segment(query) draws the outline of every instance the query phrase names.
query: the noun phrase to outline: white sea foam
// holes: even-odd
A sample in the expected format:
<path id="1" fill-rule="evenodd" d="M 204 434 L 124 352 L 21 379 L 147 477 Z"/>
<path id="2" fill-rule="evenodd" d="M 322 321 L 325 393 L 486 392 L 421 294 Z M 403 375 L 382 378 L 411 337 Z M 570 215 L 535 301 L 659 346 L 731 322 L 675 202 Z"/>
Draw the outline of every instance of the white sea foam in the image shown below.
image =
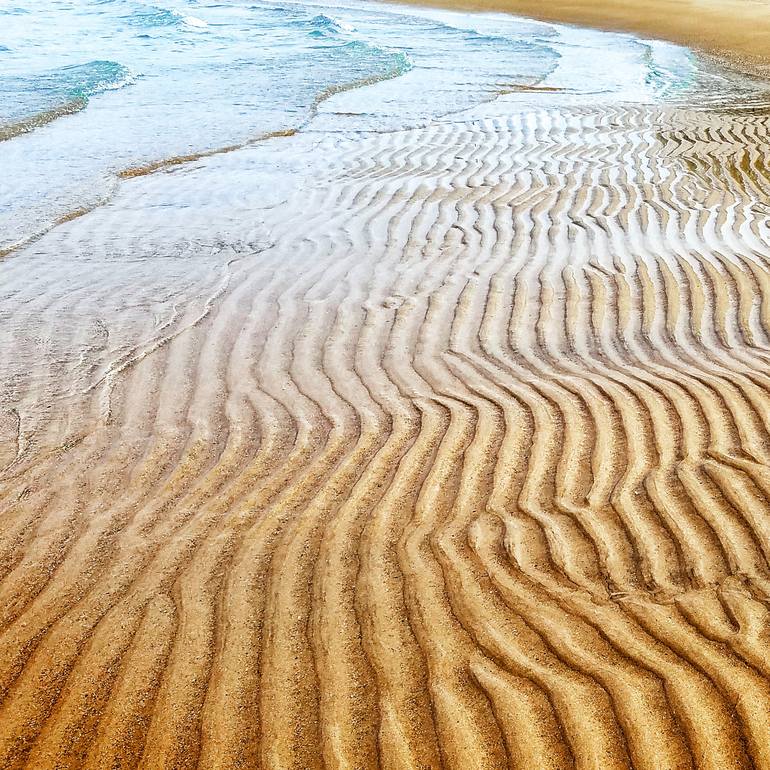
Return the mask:
<path id="1" fill-rule="evenodd" d="M 201 19 L 193 16 L 185 15 L 180 15 L 180 20 L 185 26 L 190 27 L 196 29 L 204 29 L 208 28 L 208 23 Z"/>

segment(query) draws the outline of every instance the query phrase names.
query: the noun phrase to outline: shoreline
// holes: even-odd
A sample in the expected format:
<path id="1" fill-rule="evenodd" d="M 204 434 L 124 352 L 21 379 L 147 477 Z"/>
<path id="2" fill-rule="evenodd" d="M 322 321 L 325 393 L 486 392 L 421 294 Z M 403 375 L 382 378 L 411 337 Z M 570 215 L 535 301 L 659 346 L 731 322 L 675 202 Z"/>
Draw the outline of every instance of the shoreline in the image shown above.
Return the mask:
<path id="1" fill-rule="evenodd" d="M 604 0 L 597 2 L 556 0 L 546 3 L 535 0 L 394 0 L 405 5 L 424 6 L 462 12 L 495 13 L 508 13 L 540 21 L 574 25 L 600 30 L 633 34 L 672 42 L 712 56 L 722 65 L 764 78 L 770 78 L 770 6 L 736 0 L 718 0 L 712 3 L 705 0 L 628 0 L 622 4 L 617 0 Z"/>

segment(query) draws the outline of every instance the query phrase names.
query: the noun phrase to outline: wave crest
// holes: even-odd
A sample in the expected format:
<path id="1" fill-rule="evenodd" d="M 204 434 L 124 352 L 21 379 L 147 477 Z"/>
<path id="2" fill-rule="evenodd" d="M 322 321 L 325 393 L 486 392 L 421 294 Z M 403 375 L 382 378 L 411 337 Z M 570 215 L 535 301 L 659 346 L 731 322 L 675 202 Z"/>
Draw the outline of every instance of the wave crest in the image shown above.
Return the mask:
<path id="1" fill-rule="evenodd" d="M 132 25 L 144 28 L 167 27 L 183 27 L 189 29 L 198 30 L 207 29 L 208 23 L 197 17 L 189 15 L 177 10 L 148 5 L 136 10 L 124 17 L 125 21 Z"/>

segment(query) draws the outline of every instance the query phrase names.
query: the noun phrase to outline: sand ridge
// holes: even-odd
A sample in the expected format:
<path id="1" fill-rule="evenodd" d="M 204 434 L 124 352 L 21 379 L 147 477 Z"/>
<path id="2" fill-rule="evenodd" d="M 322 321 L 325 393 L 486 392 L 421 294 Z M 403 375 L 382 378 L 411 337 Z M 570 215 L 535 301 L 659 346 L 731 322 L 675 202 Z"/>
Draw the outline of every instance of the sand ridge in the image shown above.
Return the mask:
<path id="1" fill-rule="evenodd" d="M 770 768 L 770 591 L 769 232 L 764 203 L 770 181 L 759 149 L 768 129 L 766 115 L 604 106 L 531 110 L 446 120 L 404 132 L 286 136 L 179 169 L 127 180 L 112 203 L 62 225 L 4 263 L 5 309 L 28 312 L 28 337 L 4 339 L 0 371 L 15 390 L 15 407 L 4 414 L 0 567 L 0 766 L 111 768 L 592 768 Z M 185 200 L 168 231 L 166 201 Z M 275 201 L 264 202 L 266 165 Z M 116 302 L 115 285 L 131 286 Z"/>

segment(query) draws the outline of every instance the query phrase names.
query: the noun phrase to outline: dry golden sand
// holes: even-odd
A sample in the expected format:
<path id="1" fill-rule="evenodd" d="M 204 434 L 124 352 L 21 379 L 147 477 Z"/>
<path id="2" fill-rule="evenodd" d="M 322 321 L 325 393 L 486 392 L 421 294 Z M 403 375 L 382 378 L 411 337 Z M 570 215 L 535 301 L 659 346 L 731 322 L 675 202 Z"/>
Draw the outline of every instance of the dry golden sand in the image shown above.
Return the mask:
<path id="1" fill-rule="evenodd" d="M 768 224 L 767 114 L 603 106 L 538 108 L 381 134 L 300 133 L 123 182 L 113 202 L 58 226 L 2 263 L 0 360 L 5 406 L 0 418 L 0 768 L 349 768 L 556 769 L 770 768 L 770 232 Z"/>
<path id="2" fill-rule="evenodd" d="M 766 76 L 770 70 L 770 3 L 764 0 L 415 0 L 418 4 L 465 10 L 502 11 L 525 15 L 536 19 L 590 26 L 601 29 L 632 32 L 660 39 L 664 39 L 720 55 L 744 68 L 756 70 Z"/>

